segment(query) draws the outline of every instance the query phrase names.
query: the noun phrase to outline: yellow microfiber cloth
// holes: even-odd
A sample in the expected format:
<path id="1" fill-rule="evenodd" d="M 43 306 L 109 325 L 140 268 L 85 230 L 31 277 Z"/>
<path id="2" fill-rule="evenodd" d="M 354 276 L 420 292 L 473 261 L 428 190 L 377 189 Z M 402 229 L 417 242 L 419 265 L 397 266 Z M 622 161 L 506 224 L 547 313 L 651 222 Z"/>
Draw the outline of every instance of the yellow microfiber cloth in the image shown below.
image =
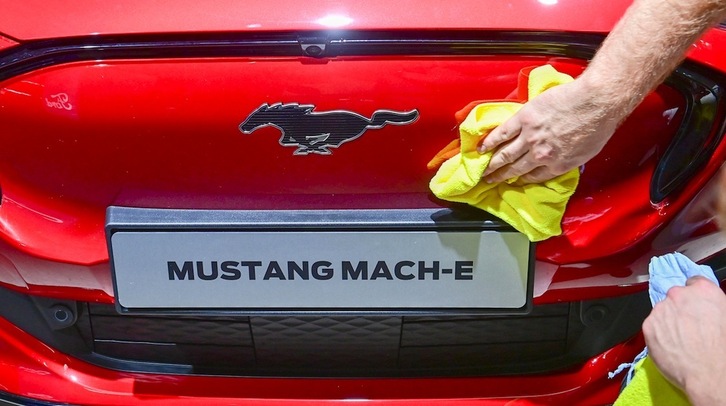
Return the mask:
<path id="1" fill-rule="evenodd" d="M 532 241 L 539 241 L 561 234 L 561 222 L 568 199 L 574 192 L 579 180 L 579 169 L 574 169 L 551 180 L 538 184 L 524 184 L 516 178 L 499 183 L 488 184 L 482 181 L 482 175 L 491 160 L 492 152 L 481 154 L 477 151 L 477 146 L 483 137 L 518 111 L 523 105 L 516 102 L 492 102 L 476 105 L 459 127 L 461 148 L 459 153 L 451 157 L 443 163 L 430 183 L 430 188 L 435 195 L 444 200 L 467 203 L 501 218 L 517 230 L 523 233 Z M 573 80 L 571 76 L 558 72 L 550 64 L 534 68 L 529 74 L 528 91 L 528 99 L 533 98 L 549 88 Z M 446 150 L 450 152 L 451 144 Z"/>
<path id="2" fill-rule="evenodd" d="M 681 390 L 672 384 L 662 375 L 649 356 L 635 364 L 635 373 L 632 380 L 622 391 L 613 406 L 647 406 L 652 405 L 685 406 L 690 405 L 688 398 Z"/>

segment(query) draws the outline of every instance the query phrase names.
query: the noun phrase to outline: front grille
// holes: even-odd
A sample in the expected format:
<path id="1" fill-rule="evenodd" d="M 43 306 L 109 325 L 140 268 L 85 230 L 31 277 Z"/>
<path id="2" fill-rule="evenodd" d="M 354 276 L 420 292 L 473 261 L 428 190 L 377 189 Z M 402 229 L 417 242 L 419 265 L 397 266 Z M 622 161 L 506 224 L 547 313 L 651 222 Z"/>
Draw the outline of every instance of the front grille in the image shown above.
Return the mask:
<path id="1" fill-rule="evenodd" d="M 95 354 L 126 361 L 189 365 L 197 372 L 208 373 L 271 375 L 289 374 L 302 375 L 417 375 L 425 371 L 448 374 L 482 365 L 498 369 L 516 365 L 520 367 L 566 354 L 568 341 L 579 333 L 578 323 L 571 323 L 570 303 L 536 307 L 528 316 L 461 317 L 455 318 L 438 317 L 312 316 L 278 317 L 177 317 L 120 315 L 110 306 L 92 304 L 87 306 L 77 324 L 84 338 Z"/>
<path id="2" fill-rule="evenodd" d="M 568 367 L 578 358 L 574 354 L 582 354 L 583 338 L 588 327 L 582 320 L 583 303 L 563 303 L 535 307 L 527 316 L 414 317 L 364 316 L 177 317 L 124 315 L 118 314 L 112 306 L 86 305 L 77 325 L 93 354 L 120 361 L 122 369 L 160 364 L 184 366 L 194 373 L 266 376 L 404 376 L 479 375 L 507 373 L 537 372 Z M 618 310 L 612 303 L 607 311 L 613 321 Z M 593 355 L 606 348 L 593 348 L 587 355 Z M 607 319 L 594 323 L 606 327 Z"/>
<path id="3" fill-rule="evenodd" d="M 143 372 L 253 376 L 335 377 L 474 376 L 552 372 L 577 365 L 635 334 L 650 308 L 646 292 L 607 300 L 539 305 L 526 315 L 406 317 L 384 316 L 160 316 L 118 314 L 112 305 L 67 302 L 27 296 L 0 288 L 0 314 L 46 343 L 70 355 L 107 368 Z M 59 304 L 75 312 L 73 326 L 54 325 L 47 313 L 48 309 L 57 309 Z"/>

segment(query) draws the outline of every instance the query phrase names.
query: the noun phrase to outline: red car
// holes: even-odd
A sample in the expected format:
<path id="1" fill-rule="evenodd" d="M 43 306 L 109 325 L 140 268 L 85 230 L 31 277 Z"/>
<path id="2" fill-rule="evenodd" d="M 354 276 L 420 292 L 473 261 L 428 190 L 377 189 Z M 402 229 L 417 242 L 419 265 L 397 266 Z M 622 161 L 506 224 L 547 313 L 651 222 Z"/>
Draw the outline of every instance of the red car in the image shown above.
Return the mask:
<path id="1" fill-rule="evenodd" d="M 32 1 L 1 3 L 0 9 L 0 404 L 331 404 L 366 401 L 370 404 L 609 404 L 617 397 L 622 378 L 607 375 L 643 349 L 640 325 L 648 313 L 647 268 L 650 257 L 678 250 L 724 277 L 726 243 L 713 218 L 714 175 L 726 158 L 725 135 L 726 30 L 716 27 L 693 46 L 686 61 L 637 108 L 599 155 L 582 167 L 580 182 L 565 211 L 562 235 L 534 244 L 492 215 L 434 198 L 427 185 L 434 174 L 426 163 L 458 135 L 455 113 L 475 100 L 514 100 L 520 70 L 546 64 L 577 77 L 628 5 L 626 1 L 391 2 L 321 1 L 268 3 L 180 1 L 50 2 Z"/>

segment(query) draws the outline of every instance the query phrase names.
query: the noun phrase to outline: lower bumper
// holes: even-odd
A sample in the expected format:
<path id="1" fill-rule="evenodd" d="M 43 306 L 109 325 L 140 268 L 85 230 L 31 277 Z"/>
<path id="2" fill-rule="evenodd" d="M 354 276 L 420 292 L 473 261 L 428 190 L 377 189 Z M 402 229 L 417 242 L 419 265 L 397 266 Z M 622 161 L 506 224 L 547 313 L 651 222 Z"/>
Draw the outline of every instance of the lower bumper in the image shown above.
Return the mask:
<path id="1" fill-rule="evenodd" d="M 8 400 L 23 404 L 20 398 L 27 398 L 28 403 L 41 402 L 100 405 L 167 404 L 182 402 L 186 404 L 286 404 L 290 405 L 341 404 L 364 399 L 368 404 L 429 405 L 445 403 L 466 404 L 610 404 L 617 395 L 620 385 L 620 377 L 611 380 L 606 376 L 621 363 L 630 361 L 643 347 L 642 337 L 636 337 L 612 348 L 578 367 L 562 373 L 544 375 L 474 378 L 335 379 L 249 378 L 150 374 L 122 372 L 101 368 L 65 355 L 45 345 L 6 320 L 0 317 L 0 399 L 9 394 Z"/>

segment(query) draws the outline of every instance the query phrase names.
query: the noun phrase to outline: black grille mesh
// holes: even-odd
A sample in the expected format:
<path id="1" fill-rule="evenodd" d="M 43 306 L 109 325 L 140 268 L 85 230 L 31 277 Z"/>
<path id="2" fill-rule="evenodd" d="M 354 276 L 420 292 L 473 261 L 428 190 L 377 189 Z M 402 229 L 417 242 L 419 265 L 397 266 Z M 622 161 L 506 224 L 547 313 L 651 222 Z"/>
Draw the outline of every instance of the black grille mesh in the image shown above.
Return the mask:
<path id="1" fill-rule="evenodd" d="M 127 362 L 186 366 L 194 372 L 269 376 L 273 375 L 320 376 L 404 376 L 484 373 L 488 370 L 537 368 L 542 362 L 562 357 L 581 329 L 572 327 L 571 303 L 537 306 L 530 315 L 458 317 L 316 316 L 223 317 L 159 316 L 120 315 L 112 306 L 89 304 L 79 320 L 78 325 L 94 354 Z"/>

